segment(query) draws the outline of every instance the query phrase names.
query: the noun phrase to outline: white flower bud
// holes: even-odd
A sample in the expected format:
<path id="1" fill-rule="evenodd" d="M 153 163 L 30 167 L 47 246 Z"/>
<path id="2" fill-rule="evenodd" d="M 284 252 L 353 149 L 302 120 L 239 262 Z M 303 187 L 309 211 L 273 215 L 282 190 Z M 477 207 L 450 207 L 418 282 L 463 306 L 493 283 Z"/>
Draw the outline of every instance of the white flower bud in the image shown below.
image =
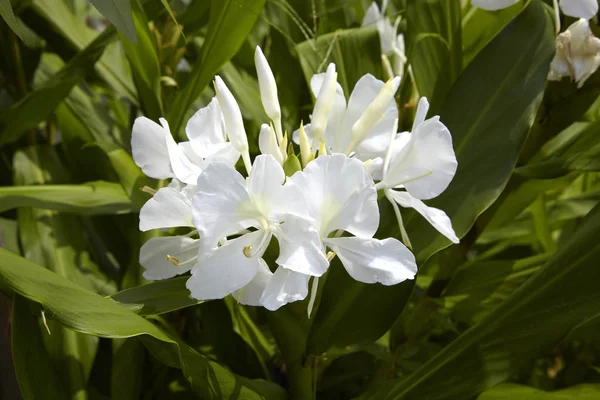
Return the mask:
<path id="1" fill-rule="evenodd" d="M 269 154 L 273 156 L 279 164 L 283 164 L 283 160 L 281 152 L 278 146 L 274 131 L 272 127 L 266 124 L 262 124 L 261 129 L 259 135 L 259 148 L 262 154 Z"/>
<path id="2" fill-rule="evenodd" d="M 301 157 L 302 167 L 306 166 L 310 162 L 313 155 L 311 151 L 309 139 L 307 135 L 302 122 L 301 123 L 299 133 L 299 142 Z"/>
<path id="3" fill-rule="evenodd" d="M 267 116 L 274 122 L 278 142 L 282 142 L 283 136 L 281 122 L 281 111 L 278 98 L 276 82 L 273 74 L 268 62 L 259 46 L 256 47 L 254 60 L 257 73 L 262 103 Z"/>

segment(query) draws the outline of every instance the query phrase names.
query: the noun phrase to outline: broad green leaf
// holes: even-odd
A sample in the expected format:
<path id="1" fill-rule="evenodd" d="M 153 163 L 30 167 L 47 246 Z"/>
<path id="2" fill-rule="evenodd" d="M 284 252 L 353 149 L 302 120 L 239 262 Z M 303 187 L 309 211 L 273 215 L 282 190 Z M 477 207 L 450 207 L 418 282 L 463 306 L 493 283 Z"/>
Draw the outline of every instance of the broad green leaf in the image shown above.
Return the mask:
<path id="1" fill-rule="evenodd" d="M 30 129 L 36 128 L 39 123 L 47 118 L 71 91 L 73 87 L 81 81 L 93 67 L 102 54 L 107 45 L 117 38 L 116 32 L 109 28 L 88 45 L 83 51 L 76 56 L 63 68 L 55 75 L 20 101 L 9 108 L 0 113 L 0 144 L 10 143 L 18 140 L 21 134 Z"/>
<path id="2" fill-rule="evenodd" d="M 549 64 L 555 52 L 553 15 L 540 0 L 534 0 L 486 46 L 463 72 L 451 89 L 440 111 L 440 119 L 448 128 L 451 133 L 458 163 L 457 173 L 446 191 L 434 200 L 426 201 L 428 205 L 444 210 L 452 220 L 453 227 L 459 239 L 466 234 L 480 214 L 494 202 L 503 190 L 511 174 L 523 143 L 533 122 L 544 90 Z M 420 215 L 406 213 L 405 225 L 418 260 L 422 262 L 438 251 L 448 246 L 450 242 L 435 231 Z"/>
<path id="3" fill-rule="evenodd" d="M 600 308 L 600 294 L 596 288 L 600 273 L 597 264 L 600 248 L 597 238 L 600 233 L 600 206 L 596 206 L 586 217 L 577 231 L 565 245 L 505 301 L 487 316 L 452 342 L 410 376 L 373 388 L 361 398 L 366 399 L 400 399 L 425 398 L 429 399 L 470 398 L 504 381 L 535 358 L 546 354 L 568 334 L 572 328 L 585 320 L 597 315 Z M 460 376 L 456 376 L 456 371 L 461 371 Z"/>
<path id="4" fill-rule="evenodd" d="M 436 113 L 462 69 L 461 0 L 408 0 L 406 13 L 407 25 L 407 44 L 409 51 L 408 55 L 412 66 L 417 87 L 420 95 L 428 98 L 432 105 L 432 112 Z"/>
<path id="5" fill-rule="evenodd" d="M 112 338 L 123 338 L 140 336 L 156 357 L 165 362 L 173 362 L 180 367 L 196 393 L 203 399 L 221 399 L 225 398 L 248 399 L 283 399 L 287 397 L 281 387 L 265 382 L 248 380 L 235 375 L 215 362 L 210 361 L 185 344 L 174 339 L 149 321 L 112 301 L 78 286 L 59 276 L 4 249 L 0 249 L 0 284 L 42 305 L 48 318 L 54 319 L 70 329 L 91 335 Z"/>
<path id="6" fill-rule="evenodd" d="M 127 38 L 134 43 L 137 43 L 137 37 L 132 16 L 130 0 L 89 0 L 98 10 L 104 16 Z"/>
<path id="7" fill-rule="evenodd" d="M 266 0 L 211 0 L 210 18 L 200 60 L 196 62 L 185 85 L 175 98 L 172 106 L 168 115 L 168 120 L 173 131 L 176 135 L 182 127 L 189 108 L 202 92 L 222 65 L 235 55 L 247 37 L 259 16 Z"/>
<path id="8" fill-rule="evenodd" d="M 114 214 L 127 213 L 132 211 L 131 201 L 120 185 L 116 183 L 98 181 L 76 185 L 44 185 L 0 187 L 0 212 L 16 208 L 27 207 L 50 209 L 58 211 L 85 214 Z"/>
<path id="9" fill-rule="evenodd" d="M 0 15 L 13 32 L 22 39 L 23 39 L 21 28 L 17 19 L 15 15 L 11 4 L 11 0 L 0 0 Z"/>
<path id="10" fill-rule="evenodd" d="M 0 247 L 4 248 L 11 251 L 16 254 L 20 254 L 18 239 L 18 228 L 17 223 L 15 220 L 3 218 L 0 218 Z"/>
<path id="11" fill-rule="evenodd" d="M 522 176 L 539 179 L 544 179 L 560 177 L 572 171 L 588 172 L 593 171 L 600 171 L 600 145 L 598 138 L 600 131 L 600 122 L 576 122 L 545 144 L 530 163 L 514 171 Z"/>
<path id="12" fill-rule="evenodd" d="M 119 303 L 123 306 L 134 311 L 141 316 L 161 314 L 202 303 L 203 302 L 192 298 L 184 283 L 190 278 L 186 276 L 153 282 L 148 284 L 123 290 L 110 296 L 111 299 Z"/>
<path id="13" fill-rule="evenodd" d="M 161 97 L 161 72 L 155 33 L 150 31 L 146 15 L 138 0 L 133 0 L 133 22 L 137 36 L 137 41 L 130 40 L 128 35 L 122 32 L 120 34 L 121 42 L 126 55 L 132 69 L 133 76 L 138 92 L 143 114 L 152 119 L 158 122 L 158 119 L 164 116 Z"/>
<path id="14" fill-rule="evenodd" d="M 304 41 L 296 46 L 297 51 L 305 78 L 309 85 L 313 74 L 325 72 L 327 65 L 331 62 L 336 63 L 337 79 L 344 91 L 346 97 L 349 97 L 355 84 L 364 74 L 369 73 L 380 79 L 384 78 L 381 58 L 379 37 L 376 28 L 359 28 L 338 31 L 320 36 L 316 39 Z"/>
<path id="15" fill-rule="evenodd" d="M 588 400 L 592 400 L 600 398 L 600 384 L 581 384 L 563 389 L 548 392 L 524 385 L 509 383 L 504 383 L 482 393 L 476 400 L 507 400 L 520 399 L 543 400 L 569 400 L 573 399 Z"/>
<path id="16" fill-rule="evenodd" d="M 33 10 L 50 24 L 52 28 L 68 41 L 75 51 L 81 51 L 93 41 L 98 35 L 96 31 L 87 26 L 72 13 L 64 0 L 35 0 L 31 6 Z M 110 44 L 95 66 L 95 71 L 120 95 L 126 97 L 133 103 L 137 105 L 137 95 L 131 75 L 124 55 L 118 43 Z M 34 20 L 31 26 L 35 29 L 37 25 Z M 41 31 L 42 36 L 45 36 Z"/>
<path id="17" fill-rule="evenodd" d="M 23 398 L 28 399 L 65 399 L 70 398 L 57 374 L 52 360 L 44 344 L 43 335 L 48 333 L 44 329 L 43 333 L 40 329 L 41 325 L 39 321 L 41 313 L 37 317 L 33 315 L 30 305 L 34 304 L 39 313 L 39 306 L 16 293 L 13 299 L 13 307 L 11 319 L 12 331 L 12 347 L 15 370 Z"/>

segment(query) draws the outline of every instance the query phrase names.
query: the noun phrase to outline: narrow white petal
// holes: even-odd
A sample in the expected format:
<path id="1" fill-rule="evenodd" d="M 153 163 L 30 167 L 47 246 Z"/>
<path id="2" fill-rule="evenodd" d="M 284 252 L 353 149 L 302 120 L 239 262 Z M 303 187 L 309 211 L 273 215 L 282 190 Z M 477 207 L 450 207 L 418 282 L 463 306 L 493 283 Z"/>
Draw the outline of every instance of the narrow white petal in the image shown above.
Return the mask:
<path id="1" fill-rule="evenodd" d="M 340 154 L 323 156 L 309 163 L 304 170 L 295 174 L 288 179 L 288 185 L 297 187 L 306 199 L 305 208 L 309 215 L 316 221 L 315 225 L 322 237 L 326 237 L 330 232 L 340 229 L 345 230 L 359 236 L 372 236 L 377 229 L 379 222 L 379 213 L 377 203 L 377 194 L 372 180 L 362 162 L 356 159 L 352 159 Z"/>
<path id="2" fill-rule="evenodd" d="M 226 128 L 227 136 L 237 151 L 244 153 L 248 151 L 248 144 L 242 116 L 239 106 L 234 97 L 222 79 L 218 75 L 215 78 L 215 89 L 222 111 Z"/>
<path id="3" fill-rule="evenodd" d="M 167 135 L 170 136 L 170 132 L 166 132 L 162 127 L 146 117 L 137 117 L 133 125 L 131 142 L 133 159 L 146 175 L 158 179 L 165 179 L 175 177 L 171 167 L 166 140 Z"/>
<path id="4" fill-rule="evenodd" d="M 360 282 L 369 283 L 381 283 L 387 286 L 397 284 L 408 279 L 414 279 L 417 269 L 415 257 L 401 242 L 396 239 L 390 238 L 382 240 L 371 238 L 366 239 L 353 237 L 327 238 L 325 243 L 337 254 L 349 275 Z"/>
<path id="5" fill-rule="evenodd" d="M 560 0 L 560 7 L 564 14 L 570 16 L 577 18 L 583 18 L 588 20 L 592 18 L 597 14 L 598 10 L 598 0 Z"/>
<path id="6" fill-rule="evenodd" d="M 200 109 L 188 120 L 185 130 L 188 138 L 195 148 L 200 148 L 204 145 L 218 144 L 226 142 L 225 126 L 222 112 L 217 97 L 213 97 L 211 101 L 207 106 Z"/>
<path id="7" fill-rule="evenodd" d="M 192 206 L 190 200 L 185 193 L 168 187 L 159 189 L 156 194 L 143 205 L 140 211 L 140 218 L 139 229 L 142 231 L 147 231 L 152 229 L 193 226 L 192 219 Z"/>
<path id="8" fill-rule="evenodd" d="M 259 135 L 259 147 L 261 154 L 265 155 L 268 154 L 273 156 L 279 164 L 283 164 L 283 158 L 281 152 L 277 143 L 277 139 L 274 131 L 266 124 L 262 124 L 261 129 Z"/>
<path id="9" fill-rule="evenodd" d="M 260 236 L 262 232 L 257 231 L 230 241 L 215 250 L 211 257 L 199 260 L 192 268 L 192 275 L 186 284 L 193 298 L 200 300 L 220 299 L 242 288 L 253 280 L 260 266 L 260 257 L 246 257 L 243 251 L 244 247 L 254 243 Z"/>
<path id="10" fill-rule="evenodd" d="M 412 128 L 411 130 L 414 131 L 421 124 L 425 122 L 426 118 L 429 108 L 429 103 L 426 97 L 421 97 L 419 100 Z"/>
<path id="11" fill-rule="evenodd" d="M 502 9 L 512 5 L 520 1 L 518 0 L 472 0 L 472 4 L 477 7 L 490 11 Z"/>
<path id="12" fill-rule="evenodd" d="M 214 248 L 220 239 L 238 232 L 252 225 L 257 212 L 253 207 L 246 188 L 246 183 L 243 177 L 233 168 L 221 163 L 216 163 L 208 166 L 200 176 L 198 180 L 197 191 L 192 200 L 192 210 L 194 226 L 198 229 L 204 248 Z"/>
<path id="13" fill-rule="evenodd" d="M 255 277 L 246 285 L 242 289 L 238 290 L 231 295 L 241 304 L 253 306 L 261 306 L 260 300 L 266 287 L 273 275 L 273 274 L 269 269 L 265 261 L 259 258 L 259 266 Z"/>
<path id="14" fill-rule="evenodd" d="M 428 207 L 420 200 L 411 196 L 409 193 L 392 190 L 390 192 L 394 200 L 403 207 L 407 207 L 415 209 L 420 214 L 438 231 L 454 243 L 459 243 L 459 240 L 452 227 L 451 221 L 444 211 L 433 207 Z"/>
<path id="15" fill-rule="evenodd" d="M 275 233 L 279 243 L 280 252 L 276 263 L 283 267 L 297 272 L 314 276 L 320 276 L 326 272 L 329 264 L 322 249 L 320 237 L 311 220 L 302 218 L 292 215 L 287 215 L 280 227 L 280 231 Z"/>
<path id="16" fill-rule="evenodd" d="M 308 283 L 311 276 L 291 271 L 280 267 L 276 270 L 265 289 L 260 302 L 264 307 L 271 311 L 275 311 L 285 304 L 305 299 L 308 294 Z"/>
<path id="17" fill-rule="evenodd" d="M 202 170 L 201 166 L 195 163 L 184 153 L 185 145 L 181 147 L 177 144 L 170 133 L 169 126 L 166 120 L 161 118 L 160 121 L 165 131 L 169 133 L 165 138 L 171 167 L 176 178 L 187 184 L 194 184 Z M 200 160 L 195 156 L 196 162 L 200 162 Z"/>
<path id="18" fill-rule="evenodd" d="M 343 89 L 340 84 L 336 82 L 336 89 L 328 116 L 327 125 L 325 129 L 325 139 L 328 150 L 334 153 L 343 153 L 350 140 L 349 132 L 344 132 L 342 126 L 346 112 L 346 100 Z M 318 97 L 325 78 L 325 73 L 312 75 L 310 84 L 313 96 Z M 305 127 L 306 132 L 311 142 L 313 142 L 313 138 L 311 124 L 307 124 Z"/>
<path id="19" fill-rule="evenodd" d="M 158 280 L 167 279 L 187 272 L 193 267 L 194 262 L 184 263 L 192 259 L 197 256 L 199 244 L 197 240 L 182 236 L 173 236 L 171 237 L 159 237 L 150 239 L 140 248 L 139 262 L 144 268 L 143 277 L 150 280 Z M 176 265 L 167 259 L 168 255 L 173 260 L 179 260 L 184 265 Z"/>
<path id="20" fill-rule="evenodd" d="M 326 128 L 328 124 L 329 114 L 334 102 L 335 95 L 337 90 L 337 73 L 335 68 L 335 64 L 331 63 L 328 67 L 325 74 L 325 78 L 316 98 L 311 121 L 314 139 L 312 147 L 314 152 L 319 146 L 324 137 Z"/>

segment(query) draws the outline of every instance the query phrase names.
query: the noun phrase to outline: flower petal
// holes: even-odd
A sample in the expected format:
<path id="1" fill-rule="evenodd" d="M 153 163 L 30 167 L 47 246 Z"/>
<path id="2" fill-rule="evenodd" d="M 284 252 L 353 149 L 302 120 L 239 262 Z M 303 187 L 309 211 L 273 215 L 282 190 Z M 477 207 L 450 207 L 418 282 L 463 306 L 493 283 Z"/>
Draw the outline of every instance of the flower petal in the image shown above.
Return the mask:
<path id="1" fill-rule="evenodd" d="M 273 156 L 279 164 L 283 164 L 283 160 L 281 152 L 277 143 L 275 132 L 266 124 L 262 124 L 261 129 L 259 135 L 259 149 L 263 155 L 269 154 Z"/>
<path id="2" fill-rule="evenodd" d="M 444 211 L 433 207 L 428 207 L 420 200 L 410 195 L 409 193 L 392 190 L 389 192 L 396 202 L 403 207 L 407 207 L 415 209 L 420 214 L 438 231 L 454 243 L 459 243 L 459 240 L 452 227 L 451 221 Z"/>
<path id="3" fill-rule="evenodd" d="M 207 106 L 200 109 L 188 120 L 185 130 L 187 136 L 194 148 L 200 148 L 205 145 L 218 144 L 226 142 L 225 126 L 223 116 L 217 97 L 213 97 L 211 101 Z"/>
<path id="4" fill-rule="evenodd" d="M 170 133 L 168 122 L 161 117 L 160 121 L 165 131 L 169 133 L 165 138 L 167 148 L 171 167 L 176 178 L 187 184 L 195 184 L 199 174 L 201 173 L 202 169 L 200 165 L 196 165 L 184 152 L 185 146 L 181 147 L 177 144 Z"/>
<path id="5" fill-rule="evenodd" d="M 209 258 L 200 260 L 191 268 L 192 275 L 186 284 L 193 298 L 200 300 L 220 299 L 242 288 L 253 280 L 260 266 L 260 257 L 246 257 L 243 252 L 245 246 L 252 245 L 263 232 L 257 231 L 230 241 L 215 250 Z"/>
<path id="6" fill-rule="evenodd" d="M 452 143 L 452 137 L 445 125 L 439 121 L 439 117 L 436 116 L 418 125 L 414 132 L 402 134 L 396 141 L 404 141 L 407 134 L 409 139 L 398 155 L 394 157 L 384 178 L 384 182 L 392 187 L 402 184 L 411 195 L 420 199 L 430 199 L 436 197 L 446 189 L 453 178 L 457 168 L 457 162 Z"/>
<path id="7" fill-rule="evenodd" d="M 308 294 L 308 283 L 311 276 L 291 271 L 280 267 L 275 272 L 267 285 L 259 302 L 266 308 L 271 311 L 275 311 L 285 304 L 305 299 Z"/>
<path id="8" fill-rule="evenodd" d="M 319 157 L 308 164 L 304 170 L 295 174 L 289 178 L 286 186 L 295 186 L 304 194 L 306 211 L 316 221 L 315 226 L 322 238 L 326 237 L 329 233 L 338 229 L 342 229 L 359 236 L 371 237 L 377 229 L 379 222 L 379 213 L 377 203 L 377 194 L 372 180 L 361 161 L 337 154 Z"/>
<path id="9" fill-rule="evenodd" d="M 337 254 L 350 276 L 358 281 L 366 283 L 381 283 L 386 286 L 393 285 L 409 279 L 414 279 L 417 269 L 415 257 L 401 242 L 396 239 L 390 238 L 382 240 L 371 238 L 341 237 L 343 238 L 329 238 L 324 241 Z"/>
<path id="10" fill-rule="evenodd" d="M 217 75 L 215 78 L 215 89 L 223 115 L 227 135 L 236 150 L 243 153 L 248 151 L 248 143 L 241 112 L 238 104 L 230 91 L 221 78 Z"/>
<path id="11" fill-rule="evenodd" d="M 344 133 L 341 129 L 342 122 L 346 111 L 346 101 L 343 89 L 339 83 L 336 83 L 336 91 L 334 95 L 332 105 L 328 115 L 327 125 L 325 131 L 325 138 L 327 149 L 330 153 L 340 153 L 344 152 L 345 148 L 348 144 L 350 139 L 349 130 L 344 138 Z M 310 83 L 313 94 L 316 98 L 321 90 L 325 77 L 325 73 L 313 75 Z M 312 135 L 311 124 L 306 124 L 305 130 L 311 142 L 313 137 Z"/>
<path id="12" fill-rule="evenodd" d="M 261 306 L 260 300 L 267 285 L 274 274 L 269 269 L 266 263 L 263 259 L 259 258 L 259 266 L 255 277 L 246 285 L 241 289 L 233 293 L 233 297 L 241 304 L 253 306 Z"/>
<path id="13" fill-rule="evenodd" d="M 246 183 L 243 177 L 233 168 L 221 163 L 215 163 L 208 166 L 199 177 L 197 191 L 192 200 L 192 211 L 194 226 L 198 229 L 203 247 L 209 249 L 215 248 L 218 242 L 225 237 L 238 232 L 252 225 L 255 216 L 257 212 L 253 206 L 246 188 Z"/>
<path id="14" fill-rule="evenodd" d="M 151 280 L 158 280 L 167 279 L 187 272 L 193 267 L 194 263 L 190 262 L 182 265 L 175 265 L 167 259 L 167 255 L 173 257 L 183 263 L 197 256 L 199 244 L 198 240 L 189 238 L 184 236 L 172 236 L 170 237 L 159 237 L 149 239 L 140 249 L 139 261 L 144 269 L 143 278 Z"/>
<path id="15" fill-rule="evenodd" d="M 520 0 L 472 0 L 472 4 L 477 7 L 490 11 L 494 11 L 508 7 L 518 2 Z"/>
<path id="16" fill-rule="evenodd" d="M 165 187 L 157 191 L 155 195 L 144 204 L 140 211 L 140 217 L 139 230 L 146 231 L 153 229 L 178 227 L 193 226 L 192 219 L 192 206 L 191 201 L 184 192 L 179 191 L 169 187 Z"/>
<path id="17" fill-rule="evenodd" d="M 287 215 L 280 227 L 280 231 L 275 233 L 279 243 L 280 252 L 276 263 L 283 267 L 297 272 L 314 276 L 321 276 L 328 268 L 329 264 L 323 252 L 319 235 L 311 220 L 302 218 L 292 215 Z"/>
<path id="18" fill-rule="evenodd" d="M 158 179 L 165 179 L 175 177 L 171 166 L 166 141 L 167 134 L 170 137 L 170 132 L 166 131 L 162 127 L 146 117 L 137 117 L 133 125 L 131 142 L 132 150 L 132 154 L 135 162 L 147 176 Z"/>
<path id="19" fill-rule="evenodd" d="M 598 0 L 560 0 L 560 7 L 564 14 L 572 17 L 579 18 L 583 18 L 588 20 L 594 17 L 598 12 Z"/>

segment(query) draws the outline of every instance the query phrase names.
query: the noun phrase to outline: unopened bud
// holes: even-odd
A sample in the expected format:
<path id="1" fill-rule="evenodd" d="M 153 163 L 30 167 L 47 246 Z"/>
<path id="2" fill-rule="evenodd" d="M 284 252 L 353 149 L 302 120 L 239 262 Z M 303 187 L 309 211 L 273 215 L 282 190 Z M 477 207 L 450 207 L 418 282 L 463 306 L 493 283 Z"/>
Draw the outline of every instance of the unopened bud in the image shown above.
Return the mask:
<path id="1" fill-rule="evenodd" d="M 310 147 L 310 143 L 302 122 L 301 123 L 299 133 L 299 142 L 300 150 L 302 165 L 304 167 L 310 162 L 313 157 L 313 154 Z"/>
<path id="2" fill-rule="evenodd" d="M 335 69 L 335 64 L 331 63 L 327 68 L 324 80 L 316 99 L 311 122 L 311 129 L 313 136 L 313 141 L 312 148 L 313 152 L 317 149 L 323 138 L 330 112 L 332 107 L 335 94 L 337 87 L 337 73 Z"/>
<path id="3" fill-rule="evenodd" d="M 246 133 L 244 127 L 242 115 L 239 107 L 234 97 L 220 76 L 215 76 L 215 90 L 223 115 L 226 128 L 227 134 L 234 148 L 241 153 L 248 152 L 248 143 Z"/>
<path id="4" fill-rule="evenodd" d="M 257 73 L 262 103 L 267 116 L 275 123 L 275 131 L 277 135 L 277 141 L 281 142 L 283 138 L 281 123 L 281 111 L 278 98 L 276 82 L 273 74 L 268 62 L 259 46 L 256 47 L 254 60 Z"/>
<path id="5" fill-rule="evenodd" d="M 273 156 L 279 164 L 283 164 L 283 159 L 282 154 L 276 140 L 275 133 L 273 127 L 266 124 L 262 124 L 261 129 L 259 135 L 259 148 L 262 154 L 269 154 Z"/>

